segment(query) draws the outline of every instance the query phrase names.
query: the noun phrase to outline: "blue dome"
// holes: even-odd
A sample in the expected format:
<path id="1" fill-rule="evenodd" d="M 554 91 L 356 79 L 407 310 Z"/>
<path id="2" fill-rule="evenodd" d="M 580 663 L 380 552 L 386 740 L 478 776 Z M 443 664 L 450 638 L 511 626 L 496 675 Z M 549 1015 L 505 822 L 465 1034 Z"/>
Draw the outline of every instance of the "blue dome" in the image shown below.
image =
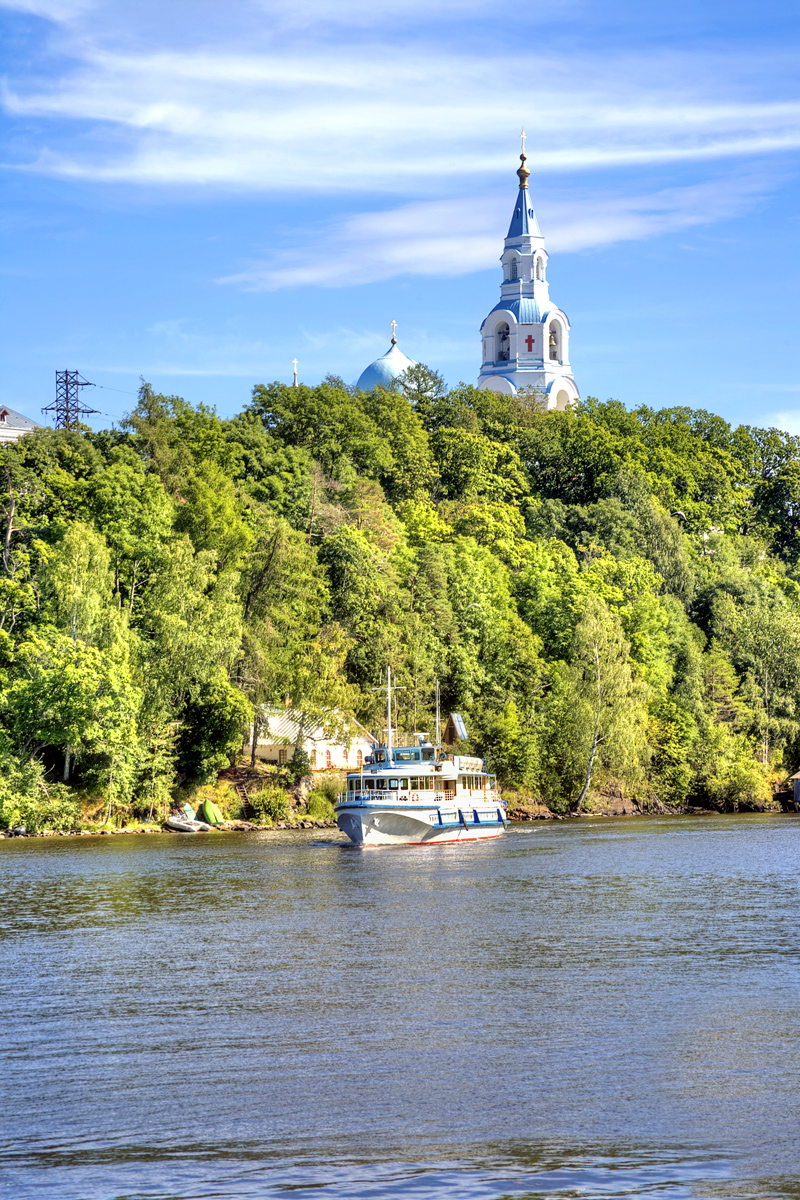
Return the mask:
<path id="1" fill-rule="evenodd" d="M 360 390 L 369 392 L 378 386 L 391 386 L 392 382 L 408 368 L 417 364 L 403 353 L 395 343 L 390 348 L 388 352 L 376 360 L 363 371 L 357 382 L 356 387 Z"/>

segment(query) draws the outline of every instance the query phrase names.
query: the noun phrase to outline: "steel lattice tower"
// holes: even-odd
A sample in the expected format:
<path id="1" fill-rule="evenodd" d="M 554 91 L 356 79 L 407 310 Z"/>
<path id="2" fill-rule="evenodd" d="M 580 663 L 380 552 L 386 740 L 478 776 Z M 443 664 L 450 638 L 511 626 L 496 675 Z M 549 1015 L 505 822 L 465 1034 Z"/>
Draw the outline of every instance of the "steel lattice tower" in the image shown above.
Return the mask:
<path id="1" fill-rule="evenodd" d="M 79 371 L 56 371 L 56 400 L 42 409 L 42 413 L 55 412 L 55 429 L 76 429 L 80 423 L 80 417 L 98 412 L 82 403 L 80 397 L 80 388 L 95 386 L 81 377 Z"/>

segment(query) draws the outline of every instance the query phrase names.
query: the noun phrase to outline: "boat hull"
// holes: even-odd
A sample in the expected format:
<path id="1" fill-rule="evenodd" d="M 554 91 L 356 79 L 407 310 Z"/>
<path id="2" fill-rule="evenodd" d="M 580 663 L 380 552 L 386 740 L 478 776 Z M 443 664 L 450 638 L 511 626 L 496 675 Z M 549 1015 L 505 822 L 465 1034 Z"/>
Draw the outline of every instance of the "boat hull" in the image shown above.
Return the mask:
<path id="1" fill-rule="evenodd" d="M 504 822 L 496 814 L 483 813 L 476 822 L 474 810 L 459 811 L 442 819 L 438 809 L 420 810 L 342 806 L 337 812 L 337 825 L 357 845 L 438 844 L 482 840 L 498 836 L 504 832 Z"/>

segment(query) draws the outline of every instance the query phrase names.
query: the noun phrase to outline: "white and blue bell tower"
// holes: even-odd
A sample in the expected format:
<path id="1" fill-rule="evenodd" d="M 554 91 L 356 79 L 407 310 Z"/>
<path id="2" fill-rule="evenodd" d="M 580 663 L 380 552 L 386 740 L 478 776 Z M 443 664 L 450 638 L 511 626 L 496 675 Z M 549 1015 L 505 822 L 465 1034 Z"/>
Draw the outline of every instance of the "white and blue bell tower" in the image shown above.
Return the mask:
<path id="1" fill-rule="evenodd" d="M 569 322 L 566 314 L 550 301 L 547 277 L 548 256 L 529 193 L 523 133 L 518 196 L 501 257 L 503 276 L 500 301 L 481 325 L 482 365 L 477 387 L 512 395 L 524 388 L 534 388 L 542 393 L 548 408 L 562 410 L 578 400 L 579 394 L 569 363 Z"/>

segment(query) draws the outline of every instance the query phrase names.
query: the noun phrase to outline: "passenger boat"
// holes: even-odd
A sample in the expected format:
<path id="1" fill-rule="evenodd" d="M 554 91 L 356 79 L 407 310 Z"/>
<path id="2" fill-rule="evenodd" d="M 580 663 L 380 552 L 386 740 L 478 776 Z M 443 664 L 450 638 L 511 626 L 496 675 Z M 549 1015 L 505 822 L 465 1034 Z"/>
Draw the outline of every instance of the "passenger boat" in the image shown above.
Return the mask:
<path id="1" fill-rule="evenodd" d="M 365 760 L 361 771 L 347 775 L 347 790 L 340 795 L 336 808 L 337 825 L 356 845 L 393 844 L 435 844 L 480 840 L 497 836 L 505 830 L 507 818 L 494 776 L 488 772 L 484 761 L 477 757 L 451 754 L 439 744 L 437 704 L 437 743 L 428 742 L 426 735 L 418 735 L 418 744 L 394 747 L 392 743 L 391 721 L 387 721 L 387 742 L 377 747 Z M 391 714 L 391 675 L 387 673 L 388 710 Z"/>

